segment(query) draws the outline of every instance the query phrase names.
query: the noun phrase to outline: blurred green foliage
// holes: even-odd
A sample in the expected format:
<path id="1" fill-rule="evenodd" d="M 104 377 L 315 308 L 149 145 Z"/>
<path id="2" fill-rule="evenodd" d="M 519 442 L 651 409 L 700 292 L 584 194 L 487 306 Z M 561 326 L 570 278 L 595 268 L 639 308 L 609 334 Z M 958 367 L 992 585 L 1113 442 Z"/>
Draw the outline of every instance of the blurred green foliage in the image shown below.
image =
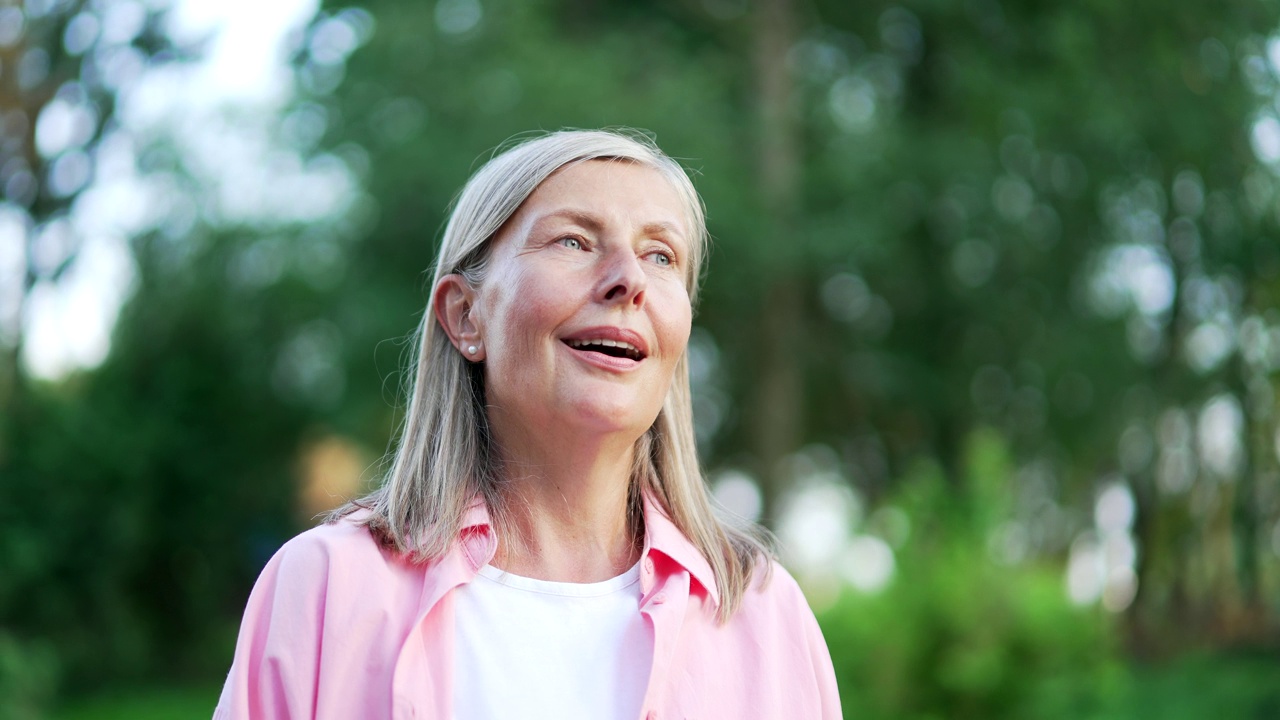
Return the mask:
<path id="1" fill-rule="evenodd" d="M 270 323 L 271 314 L 234 307 L 233 297 L 206 294 L 197 283 L 165 291 L 162 304 L 135 303 L 121 316 L 116 353 L 92 374 L 71 379 L 60 386 L 33 385 L 7 406 L 4 502 L 9 512 L 0 540 L 7 561 L 0 592 L 2 616 L 21 620 L 15 652 L 33 653 L 23 672 L 35 675 L 29 682 L 45 688 L 50 669 L 73 688 L 106 680 L 136 680 L 151 677 L 160 669 L 178 678 L 196 672 L 200 678 L 224 664 L 231 646 L 227 633 L 244 600 L 226 590 L 246 587 L 275 548 L 295 530 L 293 459 L 280 442 L 297 444 L 305 416 L 287 405 L 261 400 L 271 395 L 268 370 L 254 362 L 251 347 L 225 336 L 226 328 L 242 322 Z"/>
<path id="2" fill-rule="evenodd" d="M 966 441 L 965 470 L 981 489 L 972 497 L 959 498 L 948 490 L 940 467 L 924 462 L 909 472 L 901 492 L 887 500 L 911 520 L 911 537 L 897 557 L 897 570 L 889 588 L 872 596 L 848 589 L 818 616 L 832 653 L 846 716 L 866 719 L 1065 718 L 1104 720 L 1127 718 L 1226 718 L 1249 720 L 1273 717 L 1280 708 L 1280 663 L 1271 651 L 1189 656 L 1174 662 L 1134 663 L 1126 661 L 1119 635 L 1121 620 L 1097 609 L 1074 606 L 1063 592 L 1061 567 L 1045 562 L 1011 565 L 994 559 L 989 547 L 990 530 L 1012 517 L 1008 489 L 998 479 L 1009 479 L 1007 446 L 996 433 L 980 430 Z"/>
<path id="3" fill-rule="evenodd" d="M 137 165 L 173 180 L 193 220 L 161 223 L 132 239 L 138 280 L 103 365 L 50 382 L 30 377 L 19 362 L 23 336 L 7 337 L 0 397 L 0 717 L 41 717 L 61 699 L 152 683 L 217 683 L 229 660 L 238 615 L 257 570 L 282 540 L 311 521 L 300 497 L 314 443 L 339 437 L 368 483 L 399 418 L 395 388 L 404 338 L 425 306 L 424 278 L 448 204 L 486 149 L 530 128 L 643 126 L 696 173 L 715 240 L 694 340 L 699 440 L 707 468 L 745 470 L 762 486 L 765 521 L 777 522 L 800 485 L 790 461 L 806 447 L 826 447 L 834 475 L 869 508 L 900 511 L 909 533 L 862 527 L 893 545 L 894 576 L 878 594 L 845 589 L 820 613 L 851 718 L 1268 717 L 1279 715 L 1280 491 L 1274 375 L 1280 367 L 1280 245 L 1277 241 L 1277 7 L 1257 0 L 1046 4 L 1022 0 L 869 2 L 488 0 L 376 1 L 357 8 L 331 2 L 290 41 L 297 95 L 273 125 L 279 150 L 303 164 L 340 166 L 358 189 L 348 209 L 322 222 L 243 223 L 220 217 L 173 139 L 145 137 Z M 108 12 L 95 3 L 56 2 L 3 52 L 4 207 L 27 213 L 29 245 L 76 200 L 50 181 L 54 158 L 36 153 L 31 125 L 59 90 L 76 81 L 97 112 L 88 157 L 112 121 L 114 87 L 102 81 L 107 51 L 68 53 L 65 33 L 75 15 Z M 1131 499 L 1136 593 L 1118 614 L 1068 599 L 1063 572 L 1084 542 L 1104 545 L 1095 505 L 1110 487 Z M 208 703 L 203 692 L 118 695 L 68 706 L 69 717 L 185 715 Z M 183 62 L 149 15 L 147 30 L 124 43 L 160 63 Z M 29 252 L 22 293 L 59 280 L 76 255 L 46 268 Z M 37 49 L 54 70 L 24 86 L 8 70 Z M 12 182 L 19 155 L 32 183 Z M 335 55 L 331 38 L 358 38 Z"/>
<path id="4" fill-rule="evenodd" d="M 1008 489 L 997 480 L 1009 478 L 1007 448 L 997 434 L 979 431 L 967 443 L 966 472 L 984 481 L 975 496 L 961 500 L 948 490 L 941 468 L 924 462 L 911 471 L 901 493 L 888 501 L 903 510 L 912 523 L 911 537 L 897 556 L 897 570 L 888 589 L 873 595 L 848 591 L 819 617 L 833 652 L 846 716 L 865 718 L 971 718 L 1086 717 L 1085 712 L 1110 706 L 1123 688 L 1125 671 L 1112 630 L 1113 620 L 1094 609 L 1074 607 L 1063 592 L 1061 568 L 1052 562 L 1012 566 L 995 560 L 989 550 L 989 532 L 1012 515 Z"/>
<path id="5" fill-rule="evenodd" d="M 112 720 L 126 718 L 133 720 L 176 720 L 180 718 L 202 718 L 211 714 L 217 700 L 219 687 L 169 687 L 136 689 L 129 691 L 111 691 L 91 699 L 74 703 L 53 715 L 54 720 Z"/>

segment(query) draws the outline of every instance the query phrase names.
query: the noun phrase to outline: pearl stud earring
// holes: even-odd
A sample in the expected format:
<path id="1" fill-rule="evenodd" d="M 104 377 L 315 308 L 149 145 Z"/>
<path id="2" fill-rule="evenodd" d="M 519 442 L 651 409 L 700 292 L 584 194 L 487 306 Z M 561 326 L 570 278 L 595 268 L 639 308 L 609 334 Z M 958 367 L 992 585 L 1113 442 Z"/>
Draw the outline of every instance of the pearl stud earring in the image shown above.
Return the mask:
<path id="1" fill-rule="evenodd" d="M 476 353 L 478 349 L 475 345 L 470 345 L 467 349 L 467 353 L 471 355 L 477 354 Z"/>

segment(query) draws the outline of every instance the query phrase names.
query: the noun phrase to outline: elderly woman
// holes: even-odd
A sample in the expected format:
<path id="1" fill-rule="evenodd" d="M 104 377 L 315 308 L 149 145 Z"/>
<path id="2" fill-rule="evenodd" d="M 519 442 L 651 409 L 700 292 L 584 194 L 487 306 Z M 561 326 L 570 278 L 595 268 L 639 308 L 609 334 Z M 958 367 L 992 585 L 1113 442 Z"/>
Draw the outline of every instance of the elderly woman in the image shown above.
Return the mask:
<path id="1" fill-rule="evenodd" d="M 605 131 L 565 131 L 526 141 L 493 158 L 466 183 L 445 230 L 433 287 L 423 322 L 407 417 L 385 485 L 286 544 L 265 567 L 248 602 L 232 666 L 215 718 L 592 718 L 835 718 L 841 715 L 831 661 L 816 622 L 794 580 L 774 562 L 756 529 L 716 515 L 696 458 L 686 351 L 699 272 L 708 244 L 700 199 L 682 168 L 643 137 Z"/>

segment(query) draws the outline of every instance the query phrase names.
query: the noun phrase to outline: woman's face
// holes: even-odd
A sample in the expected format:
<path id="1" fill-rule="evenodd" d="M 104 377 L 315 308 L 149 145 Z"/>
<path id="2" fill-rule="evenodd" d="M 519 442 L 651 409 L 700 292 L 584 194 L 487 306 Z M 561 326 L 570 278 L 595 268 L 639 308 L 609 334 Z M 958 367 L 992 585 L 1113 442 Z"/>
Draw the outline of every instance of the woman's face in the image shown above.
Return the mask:
<path id="1" fill-rule="evenodd" d="M 483 344 L 487 404 L 495 433 L 625 433 L 632 441 L 654 423 L 690 334 L 691 308 L 687 285 L 690 238 L 680 197 L 663 175 L 651 168 L 630 162 L 597 160 L 573 164 L 558 171 L 540 185 L 495 237 L 489 269 L 470 312 Z"/>

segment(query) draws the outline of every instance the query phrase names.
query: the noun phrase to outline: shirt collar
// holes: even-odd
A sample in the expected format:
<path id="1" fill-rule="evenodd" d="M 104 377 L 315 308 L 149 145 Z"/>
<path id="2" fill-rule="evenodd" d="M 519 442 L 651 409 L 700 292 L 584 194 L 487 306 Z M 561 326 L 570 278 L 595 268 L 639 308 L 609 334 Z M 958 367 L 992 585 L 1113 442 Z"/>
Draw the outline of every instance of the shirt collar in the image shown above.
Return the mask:
<path id="1" fill-rule="evenodd" d="M 646 492 L 643 498 L 643 503 L 646 533 L 644 555 L 647 561 L 654 552 L 660 553 L 681 566 L 704 588 L 713 604 L 719 605 L 719 594 L 712 568 L 705 558 L 668 516 L 656 499 Z"/>
<path id="2" fill-rule="evenodd" d="M 463 515 L 463 520 L 459 529 L 459 545 L 472 569 L 476 571 L 491 561 L 497 551 L 497 539 L 492 527 L 486 504 L 482 497 L 476 496 L 469 504 Z"/>
<path id="3" fill-rule="evenodd" d="M 656 552 L 682 567 L 704 588 L 713 604 L 718 605 L 720 601 L 713 571 L 706 559 L 678 528 L 651 493 L 645 492 L 643 496 L 643 510 L 645 525 L 645 542 L 642 561 L 650 561 Z M 477 497 L 470 504 L 464 514 L 460 529 L 460 544 L 472 569 L 477 570 L 492 560 L 497 548 L 497 542 L 486 505 L 482 498 Z"/>

